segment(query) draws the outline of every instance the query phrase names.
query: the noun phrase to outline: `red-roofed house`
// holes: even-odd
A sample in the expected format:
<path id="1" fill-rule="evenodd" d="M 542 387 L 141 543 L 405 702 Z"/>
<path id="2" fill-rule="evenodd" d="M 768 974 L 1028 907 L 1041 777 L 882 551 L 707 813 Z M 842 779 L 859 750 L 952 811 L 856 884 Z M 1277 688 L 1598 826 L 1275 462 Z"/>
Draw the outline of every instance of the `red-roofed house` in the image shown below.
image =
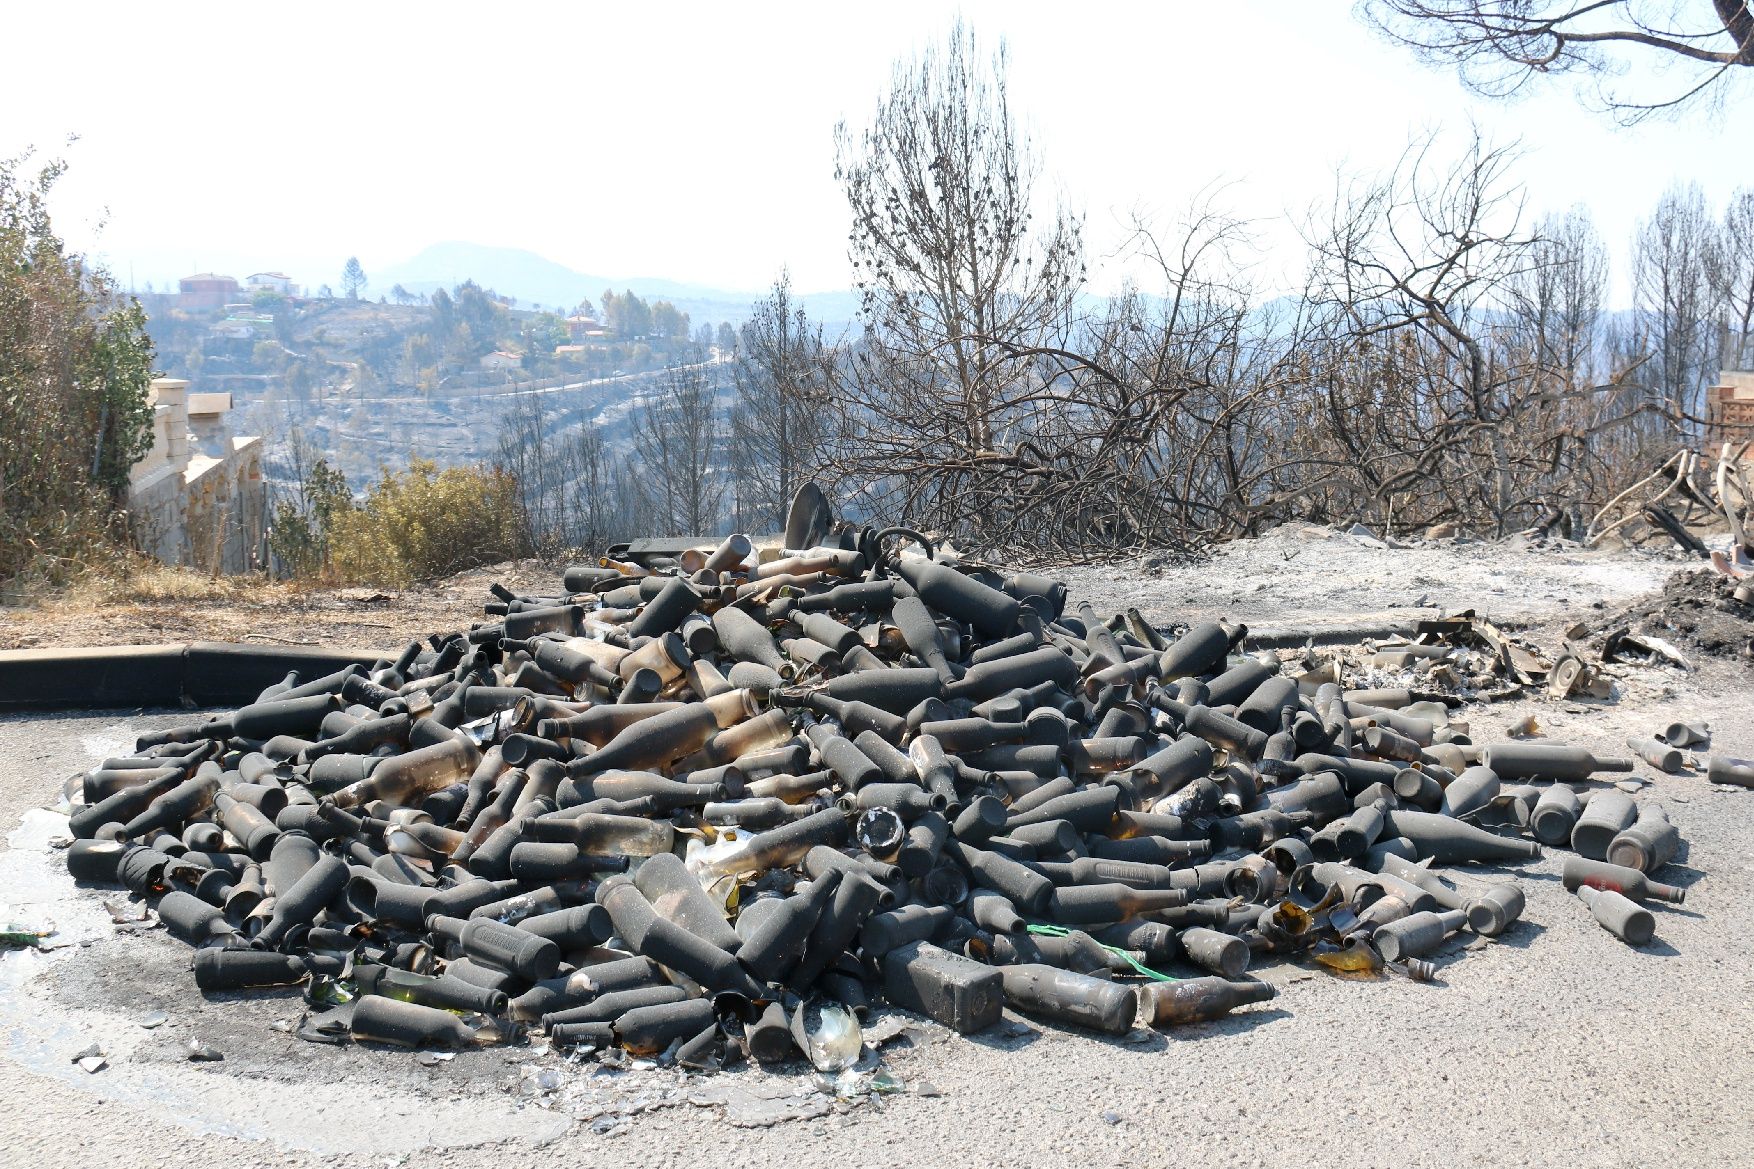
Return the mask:
<path id="1" fill-rule="evenodd" d="M 219 309 L 238 297 L 239 283 L 232 277 L 209 273 L 200 273 L 179 280 L 179 307 L 194 310 Z"/>

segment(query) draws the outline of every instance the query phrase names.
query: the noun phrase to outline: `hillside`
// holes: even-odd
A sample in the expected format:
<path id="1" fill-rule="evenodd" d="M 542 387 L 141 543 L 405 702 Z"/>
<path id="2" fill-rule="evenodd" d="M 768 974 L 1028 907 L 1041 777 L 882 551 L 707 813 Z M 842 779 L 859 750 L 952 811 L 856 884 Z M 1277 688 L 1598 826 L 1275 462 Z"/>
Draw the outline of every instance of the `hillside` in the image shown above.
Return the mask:
<path id="1" fill-rule="evenodd" d="M 418 456 L 446 465 L 481 460 L 494 454 L 502 421 L 513 406 L 534 400 L 544 409 L 544 428 L 554 435 L 586 425 L 623 439 L 633 405 L 672 365 L 713 362 L 716 349 L 703 347 L 684 319 L 669 333 L 628 338 L 606 335 L 574 338 L 557 315 L 513 309 L 475 288 L 433 304 L 390 304 L 364 300 L 292 300 L 201 312 L 185 311 L 169 295 L 148 299 L 149 326 L 162 372 L 190 380 L 193 392 L 229 392 L 233 397 L 232 433 L 265 438 L 265 473 L 271 482 L 286 486 L 297 478 L 295 444 L 303 442 L 306 462 L 323 456 L 359 488 L 385 467 L 399 469 Z M 729 343 L 730 334 L 701 321 L 717 342 Z"/>

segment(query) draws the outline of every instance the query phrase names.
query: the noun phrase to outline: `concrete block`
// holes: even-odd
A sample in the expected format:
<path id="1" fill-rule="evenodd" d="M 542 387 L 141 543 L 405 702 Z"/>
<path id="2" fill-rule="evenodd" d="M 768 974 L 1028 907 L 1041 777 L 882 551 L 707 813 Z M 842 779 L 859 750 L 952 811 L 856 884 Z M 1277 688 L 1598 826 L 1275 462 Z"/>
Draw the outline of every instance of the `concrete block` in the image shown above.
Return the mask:
<path id="1" fill-rule="evenodd" d="M 885 993 L 891 1003 L 925 1015 L 964 1034 L 980 1031 L 1000 1021 L 1003 1002 L 1002 976 L 998 970 L 927 942 L 916 942 L 888 952 L 884 957 Z"/>

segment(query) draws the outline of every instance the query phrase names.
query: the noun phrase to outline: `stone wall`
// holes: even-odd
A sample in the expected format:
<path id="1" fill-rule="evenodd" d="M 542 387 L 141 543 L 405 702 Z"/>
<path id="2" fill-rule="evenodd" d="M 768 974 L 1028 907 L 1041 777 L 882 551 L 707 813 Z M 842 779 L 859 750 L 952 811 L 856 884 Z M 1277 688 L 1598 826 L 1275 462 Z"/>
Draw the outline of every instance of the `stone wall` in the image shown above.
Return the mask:
<path id="1" fill-rule="evenodd" d="M 230 394 L 189 394 L 186 380 L 155 379 L 149 392 L 155 413 L 153 450 L 131 471 L 128 499 L 130 522 L 140 548 L 166 563 L 228 573 L 252 572 L 260 567 L 268 496 L 261 469 L 261 438 L 231 436 L 226 422 L 231 406 Z"/>

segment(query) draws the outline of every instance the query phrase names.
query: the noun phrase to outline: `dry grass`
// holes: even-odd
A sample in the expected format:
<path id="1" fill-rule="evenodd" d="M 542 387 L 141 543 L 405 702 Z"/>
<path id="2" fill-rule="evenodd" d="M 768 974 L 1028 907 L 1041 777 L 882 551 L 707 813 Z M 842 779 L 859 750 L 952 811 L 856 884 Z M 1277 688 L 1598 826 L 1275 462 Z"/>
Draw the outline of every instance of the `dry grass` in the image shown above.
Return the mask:
<path id="1" fill-rule="evenodd" d="M 4 599 L 0 614 L 0 649 L 138 644 L 209 640 L 265 644 L 308 645 L 391 651 L 408 640 L 428 633 L 463 629 L 480 620 L 489 582 L 498 579 L 517 590 L 548 591 L 558 587 L 559 567 L 526 561 L 505 563 L 459 573 L 438 581 L 396 590 L 268 580 L 258 576 L 218 577 L 192 569 L 174 568 L 139 558 L 85 571 L 65 588 L 37 586 Z"/>
<path id="2" fill-rule="evenodd" d="M 39 582 L 5 598 L 5 603 L 14 607 L 66 614 L 101 612 L 118 605 L 172 603 L 259 603 L 309 589 L 313 586 L 273 581 L 259 575 L 218 575 L 193 568 L 167 565 L 137 553 L 122 553 L 110 561 L 88 567 L 67 584 L 57 588 Z"/>
<path id="3" fill-rule="evenodd" d="M 261 588 L 273 588 L 272 584 L 253 577 L 216 576 L 197 570 L 148 562 L 121 573 L 89 571 L 63 592 L 60 598 L 46 598 L 48 604 L 74 611 L 123 603 L 218 601 L 236 600 Z"/>

